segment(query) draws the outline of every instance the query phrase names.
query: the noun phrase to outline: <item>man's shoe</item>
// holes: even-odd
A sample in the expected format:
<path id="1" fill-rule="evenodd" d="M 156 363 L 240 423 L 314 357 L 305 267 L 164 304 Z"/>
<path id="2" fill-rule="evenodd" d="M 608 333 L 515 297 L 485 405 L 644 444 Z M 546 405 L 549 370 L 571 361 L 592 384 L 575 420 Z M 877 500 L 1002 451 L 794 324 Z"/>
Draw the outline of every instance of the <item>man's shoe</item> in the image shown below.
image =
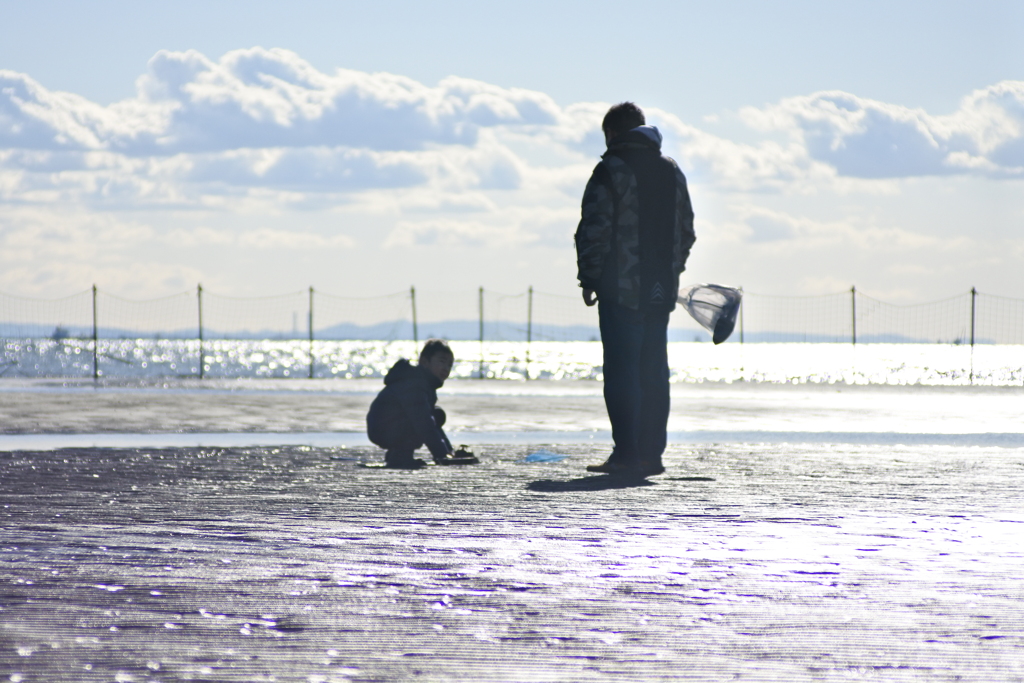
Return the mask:
<path id="1" fill-rule="evenodd" d="M 632 463 L 619 460 L 614 460 L 610 458 L 607 461 L 599 465 L 588 465 L 585 469 L 589 472 L 609 474 L 624 474 L 635 472 L 635 467 Z"/>
<path id="2" fill-rule="evenodd" d="M 650 461 L 640 461 L 638 467 L 640 475 L 644 477 L 659 475 L 665 473 L 665 468 L 660 461 L 648 460 Z"/>

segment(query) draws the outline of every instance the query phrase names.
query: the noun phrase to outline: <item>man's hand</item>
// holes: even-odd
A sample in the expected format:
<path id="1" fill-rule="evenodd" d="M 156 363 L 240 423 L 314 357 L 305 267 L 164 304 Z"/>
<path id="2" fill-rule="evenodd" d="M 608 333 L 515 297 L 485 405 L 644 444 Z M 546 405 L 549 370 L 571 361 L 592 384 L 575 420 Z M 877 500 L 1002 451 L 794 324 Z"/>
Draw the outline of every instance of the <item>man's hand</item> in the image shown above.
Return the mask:
<path id="1" fill-rule="evenodd" d="M 593 306 L 597 303 L 597 298 L 595 290 L 583 288 L 582 293 L 584 302 L 588 307 Z"/>

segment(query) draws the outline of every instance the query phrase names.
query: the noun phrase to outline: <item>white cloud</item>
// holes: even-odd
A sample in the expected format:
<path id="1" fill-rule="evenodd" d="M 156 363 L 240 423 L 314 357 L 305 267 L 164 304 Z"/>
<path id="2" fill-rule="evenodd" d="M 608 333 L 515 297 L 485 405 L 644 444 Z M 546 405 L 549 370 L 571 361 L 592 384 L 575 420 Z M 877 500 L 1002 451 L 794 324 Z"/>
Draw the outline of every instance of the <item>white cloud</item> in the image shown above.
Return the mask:
<path id="1" fill-rule="evenodd" d="M 428 220 L 419 222 L 407 221 L 399 221 L 383 245 L 387 247 L 439 246 L 446 247 L 469 246 L 495 246 L 508 245 L 511 241 L 507 233 L 499 227 L 478 221 L 464 220 Z"/>
<path id="2" fill-rule="evenodd" d="M 578 211 L 574 209 L 532 206 L 528 207 L 507 207 L 497 215 L 481 217 L 473 214 L 443 218 L 430 217 L 420 220 L 399 220 L 383 245 L 388 248 L 424 246 L 509 248 L 536 245 L 571 247 L 573 230 L 578 219 Z"/>
<path id="3" fill-rule="evenodd" d="M 328 236 L 313 232 L 298 230 L 285 230 L 264 227 L 249 231 L 241 231 L 229 229 L 217 229 L 203 226 L 192 228 L 175 228 L 161 235 L 160 240 L 170 246 L 181 248 L 228 247 L 237 247 L 270 250 L 300 251 L 312 249 L 351 249 L 356 243 L 352 237 L 341 233 Z"/>
<path id="4" fill-rule="evenodd" d="M 582 189 L 604 146 L 600 125 L 607 103 L 557 104 L 547 94 L 452 77 L 430 86 L 399 75 L 342 70 L 322 72 L 289 51 L 252 48 L 212 60 L 197 52 L 159 52 L 137 84 L 137 96 L 105 107 L 71 93 L 51 91 L 24 74 L 0 70 L 0 261 L 3 286 L 45 287 L 75 281 L 80 289 L 106 272 L 131 292 L 158 291 L 172 281 L 214 283 L 235 271 L 266 272 L 280 252 L 295 262 L 330 263 L 329 277 L 360 277 L 363 283 L 391 267 L 415 273 L 417 248 L 500 250 L 503 263 L 534 263 L 534 253 L 570 258 Z M 842 261 L 909 278 L 917 255 L 943 266 L 947 278 L 959 252 L 980 264 L 979 273 L 1004 269 L 1003 282 L 1017 282 L 1005 262 L 1021 255 L 1020 241 L 985 242 L 962 226 L 987 209 L 984 225 L 1001 234 L 1017 229 L 1023 210 L 1011 190 L 1024 178 L 1024 81 L 1006 81 L 967 95 L 953 114 L 941 115 L 829 90 L 739 112 L 753 132 L 741 141 L 709 132 L 719 117 L 691 123 L 653 107 L 646 113 L 665 135 L 665 151 L 678 160 L 693 185 L 698 237 L 692 268 L 714 261 L 726 273 L 736 253 L 745 283 L 754 271 L 780 278 L 799 269 L 801 258 L 815 264 L 801 286 L 809 292 L 832 280 L 854 280 L 831 265 Z M 919 187 L 959 194 L 962 213 L 927 209 L 935 203 Z M 491 258 L 465 265 L 477 282 L 497 274 Z M 978 198 L 981 185 L 1003 198 L 999 209 Z M 307 274 L 298 266 L 285 266 L 301 284 Z"/>
<path id="5" fill-rule="evenodd" d="M 871 220 L 849 217 L 832 221 L 823 221 L 756 206 L 747 206 L 737 210 L 745 227 L 745 241 L 757 245 L 763 244 L 772 248 L 795 250 L 813 249 L 828 246 L 843 246 L 866 254 L 877 253 L 883 250 L 928 250 L 952 253 L 971 248 L 974 241 L 966 237 L 950 239 L 895 226 L 879 226 Z"/>
<path id="6" fill-rule="evenodd" d="M 238 245 L 261 249 L 286 250 L 301 250 L 331 248 L 350 248 L 354 246 L 354 240 L 349 236 L 342 234 L 326 237 L 317 233 L 287 230 L 278 230 L 267 228 L 263 228 L 250 232 L 242 233 L 238 238 Z"/>
<path id="7" fill-rule="evenodd" d="M 218 153 L 184 154 L 174 157 L 182 163 L 168 171 L 178 180 L 197 185 L 222 184 L 247 187 L 265 187 L 313 192 L 349 192 L 369 188 L 403 187 L 422 184 L 428 179 L 427 160 L 415 157 L 407 153 L 384 153 L 367 150 L 344 148 L 307 147 L 303 148 L 249 148 Z"/>
<path id="8" fill-rule="evenodd" d="M 969 94 L 953 114 L 942 116 L 931 115 L 922 110 L 857 97 L 848 93 L 831 91 L 787 99 L 762 109 L 746 108 L 740 113 L 749 124 L 760 130 L 786 132 L 797 145 L 803 148 L 810 159 L 826 164 L 842 175 L 865 178 L 886 178 L 977 173 L 999 176 L 1024 176 L 1024 81 L 1005 81 Z"/>
<path id="9" fill-rule="evenodd" d="M 545 94 L 451 76 L 432 87 L 399 75 L 342 70 L 324 74 L 288 50 L 254 48 L 229 52 L 216 62 L 197 52 L 158 52 L 138 82 L 138 96 L 104 107 L 73 94 L 50 91 L 26 75 L 0 70 L 0 192 L 6 200 L 36 202 L 75 201 L 110 206 L 214 205 L 221 198 L 250 196 L 246 189 L 342 197 L 370 190 L 425 187 L 437 192 L 554 189 L 573 197 L 603 146 L 600 123 L 606 104 L 581 103 L 562 108 Z M 944 117 L 835 91 L 790 98 L 760 109 L 745 108 L 740 116 L 759 131 L 788 133 L 788 142 L 767 139 L 757 144 L 744 144 L 712 135 L 666 112 L 650 109 L 649 116 L 666 133 L 666 150 L 676 155 L 693 180 L 725 190 L 809 192 L 853 178 L 873 179 L 942 174 L 1022 175 L 1024 166 L 1024 82 L 1005 82 L 968 95 L 956 113 Z"/>
<path id="10" fill-rule="evenodd" d="M 72 94 L 50 92 L 24 74 L 0 70 L 0 141 L 7 146 L 28 149 L 113 149 L 128 154 L 143 155 L 269 147 L 343 146 L 384 150 L 422 149 L 427 144 L 473 144 L 479 128 L 499 125 L 552 126 L 567 118 L 546 94 L 519 89 L 507 89 L 468 79 L 450 77 L 432 88 L 405 77 L 384 73 L 372 74 L 340 69 L 331 75 L 320 72 L 288 50 L 256 48 L 229 52 L 217 63 L 197 52 L 160 52 L 150 61 L 148 73 L 138 80 L 138 97 L 105 108 Z"/>
<path id="11" fill-rule="evenodd" d="M 159 241 L 158 233 L 149 225 L 132 217 L 30 206 L 9 206 L 0 215 L 0 290 L 32 296 L 50 296 L 56 291 L 65 295 L 83 290 L 95 283 L 106 289 L 136 296 L 160 295 L 180 290 L 188 283 L 196 283 L 199 270 L 185 263 L 167 263 L 139 252 Z"/>
<path id="12" fill-rule="evenodd" d="M 427 186 L 513 190 L 522 181 L 523 163 L 486 131 L 490 127 L 509 125 L 529 129 L 571 128 L 576 113 L 565 114 L 546 94 L 451 77 L 431 88 L 401 76 L 341 70 L 325 75 L 289 51 L 256 49 L 231 51 L 217 63 L 194 51 L 157 53 L 138 83 L 138 96 L 106 108 L 69 93 L 51 92 L 26 75 L 0 70 L 0 189 L 5 199 L 17 201 L 77 201 L 131 205 L 209 204 L 203 196 L 238 196 L 237 188 L 270 188 L 287 192 L 349 194 L 369 189 Z"/>
<path id="13" fill-rule="evenodd" d="M 1023 240 L 1011 233 L 984 239 L 966 232 L 949 237 L 933 233 L 927 223 L 905 224 L 891 216 L 837 211 L 826 217 L 813 217 L 805 200 L 790 204 L 787 210 L 766 207 L 752 202 L 758 198 L 751 196 L 734 206 L 719 221 L 704 221 L 685 281 L 713 281 L 742 286 L 756 294 L 809 296 L 849 291 L 850 286 L 891 303 L 917 303 L 936 300 L 969 290 L 973 284 L 986 293 L 1019 297 L 1022 280 L 1014 264 L 1014 254 L 1020 254 Z"/>

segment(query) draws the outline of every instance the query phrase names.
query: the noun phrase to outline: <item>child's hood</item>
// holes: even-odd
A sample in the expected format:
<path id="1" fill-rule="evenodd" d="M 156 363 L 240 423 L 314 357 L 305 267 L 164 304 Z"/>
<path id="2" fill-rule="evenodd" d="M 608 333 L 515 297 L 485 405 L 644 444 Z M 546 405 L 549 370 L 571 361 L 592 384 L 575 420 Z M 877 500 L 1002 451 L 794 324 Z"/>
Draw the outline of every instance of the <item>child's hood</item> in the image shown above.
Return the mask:
<path id="1" fill-rule="evenodd" d="M 388 386 L 405 381 L 413 381 L 424 382 L 430 387 L 435 389 L 441 387 L 443 382 L 425 369 L 411 363 L 406 359 L 400 359 L 388 372 L 384 379 L 384 384 Z"/>

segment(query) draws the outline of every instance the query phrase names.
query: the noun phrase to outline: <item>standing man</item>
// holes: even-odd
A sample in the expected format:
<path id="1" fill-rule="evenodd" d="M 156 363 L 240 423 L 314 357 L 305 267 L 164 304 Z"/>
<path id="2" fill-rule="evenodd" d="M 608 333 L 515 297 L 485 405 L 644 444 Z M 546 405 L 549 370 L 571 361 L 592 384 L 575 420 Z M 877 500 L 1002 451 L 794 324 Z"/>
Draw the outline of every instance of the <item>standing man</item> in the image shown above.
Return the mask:
<path id="1" fill-rule="evenodd" d="M 608 148 L 587 183 L 582 202 L 582 217 L 575 236 L 580 284 L 586 306 L 598 305 L 603 350 L 604 394 L 615 446 L 606 463 L 586 467 L 593 472 L 650 476 L 663 473 L 662 455 L 665 448 L 670 399 L 667 353 L 667 330 L 669 315 L 675 306 L 680 276 L 695 238 L 692 209 L 684 175 L 673 160 L 661 154 L 662 137 L 657 128 L 647 125 L 642 110 L 631 101 L 612 106 L 601 123 Z"/>

